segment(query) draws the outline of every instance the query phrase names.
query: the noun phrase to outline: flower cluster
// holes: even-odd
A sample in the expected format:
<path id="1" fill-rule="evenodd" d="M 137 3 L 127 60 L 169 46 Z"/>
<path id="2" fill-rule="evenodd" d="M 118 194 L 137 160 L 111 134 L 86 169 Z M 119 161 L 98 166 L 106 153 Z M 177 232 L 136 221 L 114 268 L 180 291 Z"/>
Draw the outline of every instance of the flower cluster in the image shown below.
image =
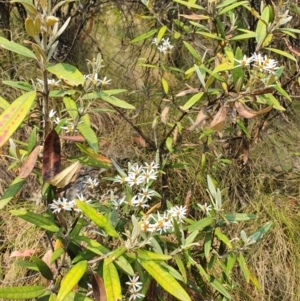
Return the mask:
<path id="1" fill-rule="evenodd" d="M 111 79 L 107 79 L 106 75 L 103 79 L 99 79 L 98 77 L 98 73 L 94 73 L 96 74 L 90 74 L 84 75 L 85 80 L 97 87 L 99 86 L 103 86 L 111 84 Z M 89 84 L 88 85 L 89 87 Z"/>
<path id="2" fill-rule="evenodd" d="M 69 122 L 60 127 L 65 130 L 65 133 L 70 133 L 77 132 L 77 130 L 76 126 L 73 122 Z M 49 114 L 49 118 L 53 119 L 53 121 L 56 125 L 60 123 L 61 121 L 61 119 L 60 118 L 56 116 L 56 111 L 52 109 L 51 110 Z M 81 121 L 80 120 L 77 124 L 77 125 L 83 122 Z"/>
<path id="3" fill-rule="evenodd" d="M 256 68 L 261 72 L 265 72 L 269 73 L 274 74 L 275 72 L 279 67 L 277 66 L 278 62 L 276 60 L 272 59 L 267 56 L 263 56 L 259 54 L 254 53 L 251 57 L 246 57 L 248 56 L 244 55 L 242 60 L 236 60 L 241 67 L 245 68 L 251 65 Z"/>
<path id="4" fill-rule="evenodd" d="M 163 37 L 159 42 L 157 38 L 155 38 L 151 41 L 153 42 L 151 43 L 156 45 L 158 50 L 163 53 L 167 53 L 169 49 L 170 51 L 174 46 L 171 45 L 169 41 L 169 38 L 165 39 Z"/>
<path id="5" fill-rule="evenodd" d="M 187 212 L 187 208 L 184 206 L 175 206 L 170 209 L 166 211 L 161 216 L 159 212 L 155 216 L 151 214 L 147 218 L 142 221 L 140 226 L 142 231 L 152 233 L 157 232 L 160 234 L 166 233 L 168 231 L 173 231 L 174 229 L 174 220 L 179 223 L 183 223 L 184 220 L 183 220 L 186 216 Z"/>
<path id="6" fill-rule="evenodd" d="M 119 175 L 114 178 L 114 182 L 123 184 L 127 184 L 131 189 L 133 196 L 129 200 L 125 201 L 126 197 L 123 197 L 112 202 L 115 208 L 119 208 L 121 204 L 126 204 L 130 206 L 144 208 L 150 207 L 147 203 L 154 196 L 160 196 L 155 190 L 150 189 L 152 181 L 157 179 L 159 165 L 153 162 L 149 164 L 145 163 L 142 167 L 137 162 L 129 167 L 128 174 Z"/>
<path id="7" fill-rule="evenodd" d="M 145 296 L 139 292 L 142 288 L 142 282 L 139 282 L 139 276 L 137 275 L 138 276 L 129 277 L 130 282 L 126 282 L 127 285 L 129 286 L 128 291 L 130 294 L 129 298 L 128 299 L 129 301 L 134 300 L 141 298 L 144 298 Z"/>
<path id="8" fill-rule="evenodd" d="M 70 211 L 81 212 L 81 209 L 77 207 L 76 200 L 78 200 L 89 204 L 93 201 L 91 199 L 87 199 L 83 196 L 82 192 L 81 194 L 77 194 L 77 198 L 73 200 L 69 201 L 68 199 L 63 197 L 63 198 L 54 199 L 52 203 L 49 205 L 51 210 L 53 210 L 53 213 L 64 211 Z M 86 183 L 89 188 L 94 189 L 100 183 L 95 179 L 89 178 Z"/>

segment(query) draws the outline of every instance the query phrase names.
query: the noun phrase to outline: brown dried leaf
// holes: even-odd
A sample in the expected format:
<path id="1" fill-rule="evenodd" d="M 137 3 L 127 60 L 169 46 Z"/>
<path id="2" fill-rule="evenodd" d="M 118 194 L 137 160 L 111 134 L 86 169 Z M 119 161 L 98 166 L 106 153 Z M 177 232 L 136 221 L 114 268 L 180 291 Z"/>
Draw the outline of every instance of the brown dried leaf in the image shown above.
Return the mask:
<path id="1" fill-rule="evenodd" d="M 193 125 L 188 128 L 187 130 L 191 131 L 195 129 L 196 127 L 200 126 L 204 123 L 207 118 L 207 108 L 205 105 L 199 112 Z"/>
<path id="2" fill-rule="evenodd" d="M 273 107 L 272 105 L 265 108 L 259 111 L 255 111 L 250 108 L 244 104 L 240 102 L 235 102 L 235 107 L 239 114 L 241 116 L 247 119 L 250 119 L 262 114 L 264 114 L 270 111 Z"/>
<path id="3" fill-rule="evenodd" d="M 222 105 L 219 110 L 213 119 L 210 125 L 210 127 L 214 129 L 219 132 L 221 132 L 223 129 L 224 128 L 226 119 L 227 113 L 225 105 Z"/>
<path id="4" fill-rule="evenodd" d="M 92 275 L 92 284 L 94 299 L 97 301 L 107 301 L 105 287 L 104 288 L 104 283 L 102 279 L 98 274 L 93 272 Z"/>
<path id="5" fill-rule="evenodd" d="M 19 173 L 20 178 L 24 179 L 27 178 L 33 169 L 35 165 L 40 149 L 40 147 L 39 145 L 34 148 L 34 149 L 27 158 L 20 169 L 20 175 Z"/>
<path id="6" fill-rule="evenodd" d="M 44 144 L 43 153 L 42 173 L 43 181 L 45 182 L 59 173 L 61 164 L 60 162 L 61 154 L 61 150 L 59 137 L 56 131 L 53 129 L 54 130 L 50 131 L 46 137 Z"/>
<path id="7" fill-rule="evenodd" d="M 167 104 L 165 108 L 163 110 L 161 114 L 161 120 L 165 125 L 167 122 L 167 116 L 169 112 L 170 108 L 170 104 Z"/>
<path id="8" fill-rule="evenodd" d="M 28 250 L 18 251 L 13 251 L 10 256 L 11 257 L 29 257 L 31 256 L 35 253 L 39 251 L 39 249 L 26 249 Z"/>
<path id="9" fill-rule="evenodd" d="M 70 141 L 81 142 L 85 142 L 86 140 L 83 136 L 79 135 L 75 136 L 60 136 L 61 139 Z"/>
<path id="10" fill-rule="evenodd" d="M 179 92 L 176 96 L 175 94 L 175 97 L 180 97 L 185 96 L 189 94 L 191 94 L 198 93 L 199 91 L 199 90 L 190 86 L 186 84 L 185 84 L 189 89 Z"/>

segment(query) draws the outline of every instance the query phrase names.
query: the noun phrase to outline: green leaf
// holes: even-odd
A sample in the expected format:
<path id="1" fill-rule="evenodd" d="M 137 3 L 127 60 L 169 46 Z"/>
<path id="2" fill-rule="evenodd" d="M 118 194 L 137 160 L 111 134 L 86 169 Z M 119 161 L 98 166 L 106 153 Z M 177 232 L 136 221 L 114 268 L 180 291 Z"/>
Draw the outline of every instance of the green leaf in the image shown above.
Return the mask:
<path id="1" fill-rule="evenodd" d="M 234 214 L 225 214 L 225 217 L 227 221 L 231 222 L 246 221 L 252 220 L 256 219 L 256 215 L 254 214 L 247 214 L 241 213 L 238 213 Z"/>
<path id="2" fill-rule="evenodd" d="M 56 301 L 63 301 L 66 299 L 64 299 L 78 283 L 86 271 L 87 267 L 88 266 L 87 261 L 81 261 L 72 267 L 71 269 L 65 276 L 61 283 L 61 284 L 57 297 Z"/>
<path id="3" fill-rule="evenodd" d="M 72 118 L 75 120 L 76 119 L 78 115 L 78 111 L 77 106 L 74 100 L 69 96 L 65 96 L 63 99 L 63 101 L 65 105 L 66 109 L 71 117 Z"/>
<path id="4" fill-rule="evenodd" d="M 39 258 L 35 256 L 32 256 L 33 261 L 35 262 L 38 268 L 38 269 L 44 278 L 49 279 L 47 280 L 52 280 L 53 278 L 53 274 L 51 270 L 47 264 L 42 260 Z"/>
<path id="5" fill-rule="evenodd" d="M 254 32 L 250 32 L 248 33 L 242 34 L 234 36 L 235 37 L 230 38 L 231 41 L 235 41 L 235 40 L 239 41 L 240 40 L 254 38 L 256 37 L 256 33 Z"/>
<path id="6" fill-rule="evenodd" d="M 167 29 L 167 26 L 162 26 L 159 30 L 157 36 L 157 40 L 160 41 L 161 41 L 161 40 L 163 37 Z"/>
<path id="7" fill-rule="evenodd" d="M 49 94 L 49 97 L 52 98 L 60 98 L 65 96 L 66 95 L 74 95 L 76 92 L 76 90 L 51 90 Z"/>
<path id="8" fill-rule="evenodd" d="M 111 104 L 114 106 L 126 109 L 134 109 L 136 108 L 132 105 L 123 100 L 119 99 L 114 96 L 111 96 L 103 92 L 97 92 L 99 93 L 99 97 L 106 102 L 110 103 Z"/>
<path id="9" fill-rule="evenodd" d="M 205 10 L 204 9 L 202 6 L 196 4 L 189 1 L 187 2 L 188 1 L 178 0 L 173 0 L 173 1 L 188 7 L 189 8 L 193 8 L 201 10 Z"/>
<path id="10" fill-rule="evenodd" d="M 187 276 L 185 266 L 182 260 L 178 254 L 176 254 L 175 256 L 174 254 L 174 259 L 179 270 L 182 276 L 183 280 L 183 281 L 186 285 L 187 281 Z"/>
<path id="11" fill-rule="evenodd" d="M 220 228 L 216 228 L 214 232 L 215 236 L 221 241 L 225 243 L 229 249 L 232 249 L 233 248 L 232 244 L 230 240 L 226 235 L 221 232 Z"/>
<path id="12" fill-rule="evenodd" d="M 285 108 L 281 106 L 278 100 L 270 93 L 267 94 L 265 94 L 257 95 L 257 102 L 260 103 L 271 105 L 273 106 L 273 108 L 284 112 Z"/>
<path id="13" fill-rule="evenodd" d="M 82 152 L 87 156 L 97 161 L 95 167 L 105 168 L 109 168 L 111 166 L 111 162 L 108 158 L 96 153 L 90 148 L 79 143 L 76 143 L 76 145 L 80 150 Z M 93 164 L 92 166 L 94 166 Z"/>
<path id="14" fill-rule="evenodd" d="M 128 250 L 123 246 L 121 246 L 110 253 L 109 257 L 106 258 L 106 263 L 104 264 L 109 264 L 115 261 L 116 260 L 126 252 Z"/>
<path id="15" fill-rule="evenodd" d="M 36 213 L 28 212 L 25 210 L 10 210 L 10 213 L 23 219 L 39 227 L 51 232 L 55 232 L 54 233 L 59 231 L 59 227 L 51 220 L 48 218 Z"/>
<path id="16" fill-rule="evenodd" d="M 156 280 L 158 284 L 164 288 L 165 290 L 178 299 L 182 301 L 191 301 L 190 297 L 173 276 L 170 275 L 161 265 L 154 261 L 151 261 L 139 259 L 140 264 L 141 264 L 146 271 Z"/>
<path id="17" fill-rule="evenodd" d="M 184 106 L 181 107 L 182 111 L 183 109 L 184 111 L 189 109 L 195 105 L 202 97 L 204 93 L 205 92 L 202 92 L 198 93 L 192 96 L 184 105 Z"/>
<path id="18" fill-rule="evenodd" d="M 0 119 L 0 147 L 2 147 L 23 121 L 31 107 L 35 99 L 36 95 L 35 91 L 25 93 L 18 98 L 1 114 Z"/>
<path id="19" fill-rule="evenodd" d="M 235 253 L 231 252 L 232 253 L 229 253 L 226 259 L 226 274 L 228 277 L 231 272 L 236 262 L 236 257 Z"/>
<path id="20" fill-rule="evenodd" d="M 78 129 L 94 152 L 97 154 L 99 150 L 98 139 L 94 131 L 89 126 L 84 123 L 79 123 L 77 126 Z"/>
<path id="21" fill-rule="evenodd" d="M 130 43 L 134 43 L 145 40 L 146 39 L 154 35 L 158 30 L 159 29 L 152 29 L 154 30 L 150 30 L 150 31 L 143 34 L 137 37 L 130 41 Z"/>
<path id="22" fill-rule="evenodd" d="M 11 201 L 20 190 L 24 184 L 25 183 L 25 179 L 22 179 L 18 176 L 17 176 L 10 185 L 4 193 L 0 200 L 0 209 L 3 209 L 7 203 L 8 204 Z"/>
<path id="23" fill-rule="evenodd" d="M 109 253 L 109 249 L 108 249 L 103 246 L 98 242 L 94 240 L 84 236 L 76 236 L 71 240 L 77 244 L 81 244 L 77 242 L 84 242 L 86 246 L 87 249 L 96 254 L 101 255 Z"/>
<path id="24" fill-rule="evenodd" d="M 245 73 L 242 67 L 243 66 L 235 67 L 239 64 L 238 63 L 236 60 L 234 63 L 233 76 L 234 86 L 240 78 L 243 84 L 243 78 L 244 80 Z M 240 47 L 237 47 L 235 55 L 235 59 L 237 60 L 241 60 L 243 59 L 243 55 L 242 51 Z"/>
<path id="25" fill-rule="evenodd" d="M 8 50 L 13 52 L 24 56 L 29 58 L 36 59 L 36 57 L 34 53 L 32 51 L 25 47 L 17 43 L 13 42 L 10 41 L 2 37 L 0 37 L 0 47 L 1 47 Z"/>
<path id="26" fill-rule="evenodd" d="M 213 223 L 214 222 L 214 218 L 210 217 L 206 217 L 198 221 L 193 223 L 192 225 L 188 226 L 188 231 L 189 233 L 193 232 L 197 230 L 201 230 L 206 227 Z"/>
<path id="27" fill-rule="evenodd" d="M 165 254 L 160 254 L 152 252 L 145 250 L 137 250 L 138 259 L 139 258 L 143 260 L 163 260 L 163 261 L 167 260 L 171 260 L 172 258 L 172 256 Z"/>
<path id="28" fill-rule="evenodd" d="M 0 108 L 5 110 L 10 106 L 9 102 L 2 97 L 0 95 Z"/>
<path id="29" fill-rule="evenodd" d="M 31 84 L 27 83 L 28 82 L 18 81 L 2 81 L 2 83 L 11 87 L 19 89 L 25 91 L 30 92 L 28 91 L 32 91 L 34 90 Z"/>
<path id="30" fill-rule="evenodd" d="M 59 248 L 55 250 L 52 254 L 51 258 L 50 263 L 54 263 L 65 251 L 64 248 Z"/>
<path id="31" fill-rule="evenodd" d="M 101 228 L 109 235 L 116 238 L 119 236 L 115 229 L 113 227 L 105 216 L 98 212 L 93 208 L 89 205 L 79 200 L 75 200 L 77 205 L 83 212 L 88 217 L 99 227 Z"/>
<path id="32" fill-rule="evenodd" d="M 168 95 L 169 90 L 169 86 L 167 81 L 163 76 L 161 80 L 163 88 L 163 89 L 166 95 L 167 93 Z"/>
<path id="33" fill-rule="evenodd" d="M 225 41 L 223 39 L 216 34 L 214 34 L 206 32 L 201 31 L 197 31 L 195 32 L 205 37 L 221 41 Z"/>
<path id="34" fill-rule="evenodd" d="M 252 241 L 257 242 L 262 239 L 263 236 L 269 231 L 272 226 L 272 221 L 269 221 L 262 226 L 256 231 L 251 235 L 248 238 L 249 241 Z"/>
<path id="35" fill-rule="evenodd" d="M 118 273 L 113 263 L 106 264 L 107 259 L 104 259 L 103 271 L 103 275 L 104 285 L 106 293 L 106 297 L 107 301 L 114 301 L 121 300 L 122 298 L 122 294 L 120 281 Z"/>
<path id="36" fill-rule="evenodd" d="M 207 232 L 205 237 L 204 248 L 204 254 L 207 260 L 209 260 L 210 253 L 212 242 L 212 234 L 211 232 Z"/>
<path id="37" fill-rule="evenodd" d="M 287 58 L 296 62 L 297 62 L 297 60 L 294 56 L 289 53 L 288 52 L 273 48 L 266 47 L 265 49 L 278 54 L 282 56 L 287 57 Z"/>
<path id="38" fill-rule="evenodd" d="M 270 17 L 270 13 L 269 6 L 266 6 L 263 11 L 261 17 L 258 22 L 257 25 L 256 29 L 256 33 L 257 49 L 260 49 L 261 46 L 265 40 L 267 36 L 267 26 L 269 22 Z"/>
<path id="39" fill-rule="evenodd" d="M 173 139 L 172 137 L 168 137 L 166 140 L 166 146 L 169 152 L 172 153 L 173 153 L 174 149 L 173 148 Z"/>
<path id="40" fill-rule="evenodd" d="M 71 65 L 64 63 L 59 63 L 57 64 L 48 66 L 47 69 L 50 73 L 55 74 L 59 79 L 63 79 L 66 83 L 72 86 L 74 86 L 83 85 L 85 81 L 84 77 L 80 71 L 75 67 Z"/>
<path id="41" fill-rule="evenodd" d="M 225 7 L 220 11 L 218 12 L 218 16 L 219 16 L 229 11 L 233 10 L 233 9 L 242 5 L 243 6 L 248 4 L 248 1 L 239 1 L 241 2 L 234 3 Z"/>
<path id="42" fill-rule="evenodd" d="M 40 297 L 45 291 L 47 289 L 41 286 L 23 286 L 21 287 L 8 287 L 0 288 L 0 298 L 2 298 L 5 300 L 11 299 L 18 300 L 23 300 Z"/>
<path id="43" fill-rule="evenodd" d="M 225 289 L 223 284 L 218 280 L 214 277 L 210 275 L 210 280 L 209 278 L 210 285 L 223 295 L 225 297 L 229 300 L 232 300 L 231 296 L 227 290 Z"/>
<path id="44" fill-rule="evenodd" d="M 198 52 L 188 43 L 184 41 L 185 42 L 183 42 L 186 47 L 191 54 L 197 61 L 201 61 L 201 58 Z"/>
<path id="45" fill-rule="evenodd" d="M 237 258 L 239 265 L 242 271 L 247 282 L 249 282 L 250 275 L 249 270 L 247 266 L 246 261 L 243 255 L 241 254 L 243 253 L 239 253 Z"/>

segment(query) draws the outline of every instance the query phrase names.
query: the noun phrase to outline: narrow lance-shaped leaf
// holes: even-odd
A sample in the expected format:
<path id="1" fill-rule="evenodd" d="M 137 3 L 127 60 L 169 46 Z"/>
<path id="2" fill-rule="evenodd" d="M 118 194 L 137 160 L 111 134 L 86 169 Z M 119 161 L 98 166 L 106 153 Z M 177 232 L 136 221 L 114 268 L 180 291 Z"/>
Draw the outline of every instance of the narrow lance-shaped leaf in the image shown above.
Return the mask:
<path id="1" fill-rule="evenodd" d="M 89 205 L 79 200 L 75 200 L 77 205 L 83 212 L 88 217 L 99 227 L 101 228 L 109 235 L 116 238 L 119 236 L 118 234 L 114 228 L 105 216 L 98 212 L 93 208 Z"/>
<path id="2" fill-rule="evenodd" d="M 26 181 L 18 176 L 13 181 L 4 193 L 0 200 L 0 209 L 3 209 L 5 205 L 11 201 L 20 190 L 24 184 L 25 182 Z"/>
<path id="3" fill-rule="evenodd" d="M 43 277 L 49 280 L 52 280 L 53 278 L 53 274 L 51 270 L 47 264 L 41 259 L 35 256 L 32 257 L 33 260 L 36 264 Z"/>
<path id="4" fill-rule="evenodd" d="M 72 267 L 71 269 L 64 278 L 61 283 L 61 286 L 58 293 L 56 301 L 61 301 L 65 300 L 65 298 L 78 283 L 86 271 L 87 267 L 87 261 L 81 261 Z"/>
<path id="5" fill-rule="evenodd" d="M 25 210 L 10 210 L 10 213 L 23 219 L 39 227 L 49 231 L 52 232 L 57 232 L 59 231 L 59 227 L 51 220 L 49 218 L 45 217 L 40 214 L 37 214 L 32 212 L 28 212 Z"/>
<path id="6" fill-rule="evenodd" d="M 1 47 L 8 50 L 13 52 L 24 56 L 29 58 L 36 59 L 36 57 L 34 53 L 29 49 L 19 44 L 8 40 L 2 37 L 0 37 L 0 47 Z"/>
<path id="7" fill-rule="evenodd" d="M 105 288 L 107 301 L 114 301 L 121 300 L 122 298 L 121 286 L 119 276 L 117 270 L 114 265 L 113 263 L 109 263 L 108 265 L 106 259 L 104 259 L 103 272 L 104 286 Z"/>
<path id="8" fill-rule="evenodd" d="M 80 132 L 84 137 L 88 143 L 89 145 L 95 153 L 98 153 L 99 150 L 98 139 L 95 133 L 92 128 L 84 123 L 80 123 L 77 127 Z"/>
<path id="9" fill-rule="evenodd" d="M 178 299 L 182 301 L 191 301 L 190 297 L 177 281 L 176 279 L 172 277 L 169 273 L 156 262 L 155 261 L 151 261 L 139 259 L 139 261 L 145 270 L 156 280 L 158 284 L 164 288 L 165 290 Z"/>
<path id="10" fill-rule="evenodd" d="M 0 298 L 4 298 L 1 300 L 7 300 L 11 299 L 18 300 L 23 300 L 35 298 L 41 296 L 45 291 L 47 289 L 41 286 L 23 286 L 21 287 L 8 287 L 0 288 Z"/>
<path id="11" fill-rule="evenodd" d="M 0 119 L 0 147 L 2 147 L 23 121 L 30 109 L 35 99 L 36 95 L 36 91 L 32 91 L 22 95 L 18 98 L 1 114 Z"/>

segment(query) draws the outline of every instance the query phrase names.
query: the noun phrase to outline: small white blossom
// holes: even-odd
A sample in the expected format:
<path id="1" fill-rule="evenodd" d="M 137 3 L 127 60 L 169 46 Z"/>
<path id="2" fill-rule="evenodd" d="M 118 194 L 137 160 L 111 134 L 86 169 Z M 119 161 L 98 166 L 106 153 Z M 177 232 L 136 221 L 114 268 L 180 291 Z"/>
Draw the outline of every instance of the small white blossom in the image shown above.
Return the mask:
<path id="1" fill-rule="evenodd" d="M 210 211 L 212 210 L 212 206 L 211 205 L 207 205 L 207 203 L 203 204 L 205 205 L 197 204 L 204 213 L 206 213 L 207 216 L 210 216 Z"/>
<path id="2" fill-rule="evenodd" d="M 138 195 L 141 196 L 142 199 L 147 199 L 145 200 L 149 199 L 149 201 L 152 197 L 153 196 L 155 195 L 155 191 L 148 188 L 149 187 L 144 187 L 143 189 L 142 187 L 142 192 L 139 192 Z"/>
<path id="3" fill-rule="evenodd" d="M 166 232 L 170 229 L 173 229 L 173 226 L 171 222 L 170 217 L 166 214 L 168 213 L 164 212 L 163 217 L 162 215 L 161 217 L 159 212 L 157 213 L 157 217 L 156 219 L 153 215 L 152 217 L 155 222 L 154 224 L 151 224 L 151 227 L 161 234 L 164 232 Z"/>
<path id="4" fill-rule="evenodd" d="M 143 166 L 140 166 L 136 163 L 132 165 L 130 169 L 130 172 L 132 172 L 137 175 L 139 175 L 143 170 Z"/>
<path id="5" fill-rule="evenodd" d="M 169 215 L 174 218 L 178 221 L 182 223 L 184 218 L 186 217 L 187 209 L 185 206 L 177 206 L 173 207 L 169 210 L 168 211 Z"/>
<path id="6" fill-rule="evenodd" d="M 249 65 L 253 62 L 254 58 L 252 56 L 250 57 L 246 57 L 248 56 L 244 55 L 242 60 L 238 60 L 236 59 L 234 60 L 240 64 L 237 67 L 241 66 L 243 68 L 247 66 L 251 66 Z"/>
<path id="7" fill-rule="evenodd" d="M 114 178 L 114 182 L 117 183 L 121 183 L 122 184 L 126 182 L 126 180 L 127 176 L 120 177 L 122 176 L 118 175 Z"/>
<path id="8" fill-rule="evenodd" d="M 130 277 L 129 275 L 129 279 L 130 281 L 125 283 L 127 284 L 127 286 L 128 284 L 130 288 L 135 288 L 136 290 L 140 290 L 142 287 L 142 282 L 139 282 L 139 277 L 138 275 L 136 276 Z"/>
<path id="9" fill-rule="evenodd" d="M 98 179 L 92 179 L 90 176 L 85 183 L 87 184 L 88 188 L 95 189 L 95 186 L 96 188 L 99 184 L 100 183 L 96 180 Z"/>
<path id="10" fill-rule="evenodd" d="M 125 179 L 126 181 L 129 185 L 131 187 L 135 185 L 139 185 L 143 183 L 144 181 L 144 177 L 140 176 L 138 176 L 134 173 L 133 172 L 129 172 L 128 176 Z"/>
<path id="11" fill-rule="evenodd" d="M 103 86 L 106 85 L 111 84 L 111 79 L 107 79 L 106 75 L 102 80 L 99 80 L 102 86 L 103 84 Z"/>
<path id="12" fill-rule="evenodd" d="M 129 298 L 129 301 L 134 300 L 145 297 L 143 294 L 139 293 L 139 290 L 137 290 L 133 288 L 131 289 L 129 289 L 129 291 L 131 294 Z"/>
<path id="13" fill-rule="evenodd" d="M 157 178 L 157 172 L 156 172 L 153 170 L 144 170 L 141 176 L 139 177 L 142 177 L 142 182 L 146 182 L 148 184 L 150 180 L 156 180 Z"/>
<path id="14" fill-rule="evenodd" d="M 145 162 L 143 167 L 145 171 L 146 170 L 151 171 L 155 171 L 160 167 L 159 164 L 157 164 L 153 161 L 149 164 Z"/>
<path id="15" fill-rule="evenodd" d="M 66 134 L 67 133 L 77 132 L 77 130 L 74 125 L 73 123 L 70 123 L 66 126 L 60 128 L 66 130 Z"/>
<path id="16" fill-rule="evenodd" d="M 158 39 L 157 38 L 153 38 L 152 40 L 152 44 L 155 44 L 157 47 L 159 44 Z"/>
<path id="17" fill-rule="evenodd" d="M 55 124 L 60 124 L 58 123 L 62 120 L 58 117 L 57 117 L 53 120 Z"/>
<path id="18" fill-rule="evenodd" d="M 51 111 L 49 113 L 49 118 L 51 118 L 55 116 L 56 112 L 55 110 L 51 109 Z"/>
<path id="19" fill-rule="evenodd" d="M 52 204 L 49 205 L 51 210 L 53 210 L 53 213 L 59 212 L 58 213 L 62 210 L 70 211 L 72 210 L 72 206 L 71 202 L 67 202 L 69 201 L 65 198 L 61 198 L 63 199 L 58 198 L 57 200 L 54 199 Z"/>
<path id="20" fill-rule="evenodd" d="M 144 197 L 140 195 L 135 195 L 134 199 L 133 197 L 131 201 L 131 202 L 133 206 L 138 207 L 147 208 L 150 206 L 147 203 L 148 199 L 144 199 Z"/>

